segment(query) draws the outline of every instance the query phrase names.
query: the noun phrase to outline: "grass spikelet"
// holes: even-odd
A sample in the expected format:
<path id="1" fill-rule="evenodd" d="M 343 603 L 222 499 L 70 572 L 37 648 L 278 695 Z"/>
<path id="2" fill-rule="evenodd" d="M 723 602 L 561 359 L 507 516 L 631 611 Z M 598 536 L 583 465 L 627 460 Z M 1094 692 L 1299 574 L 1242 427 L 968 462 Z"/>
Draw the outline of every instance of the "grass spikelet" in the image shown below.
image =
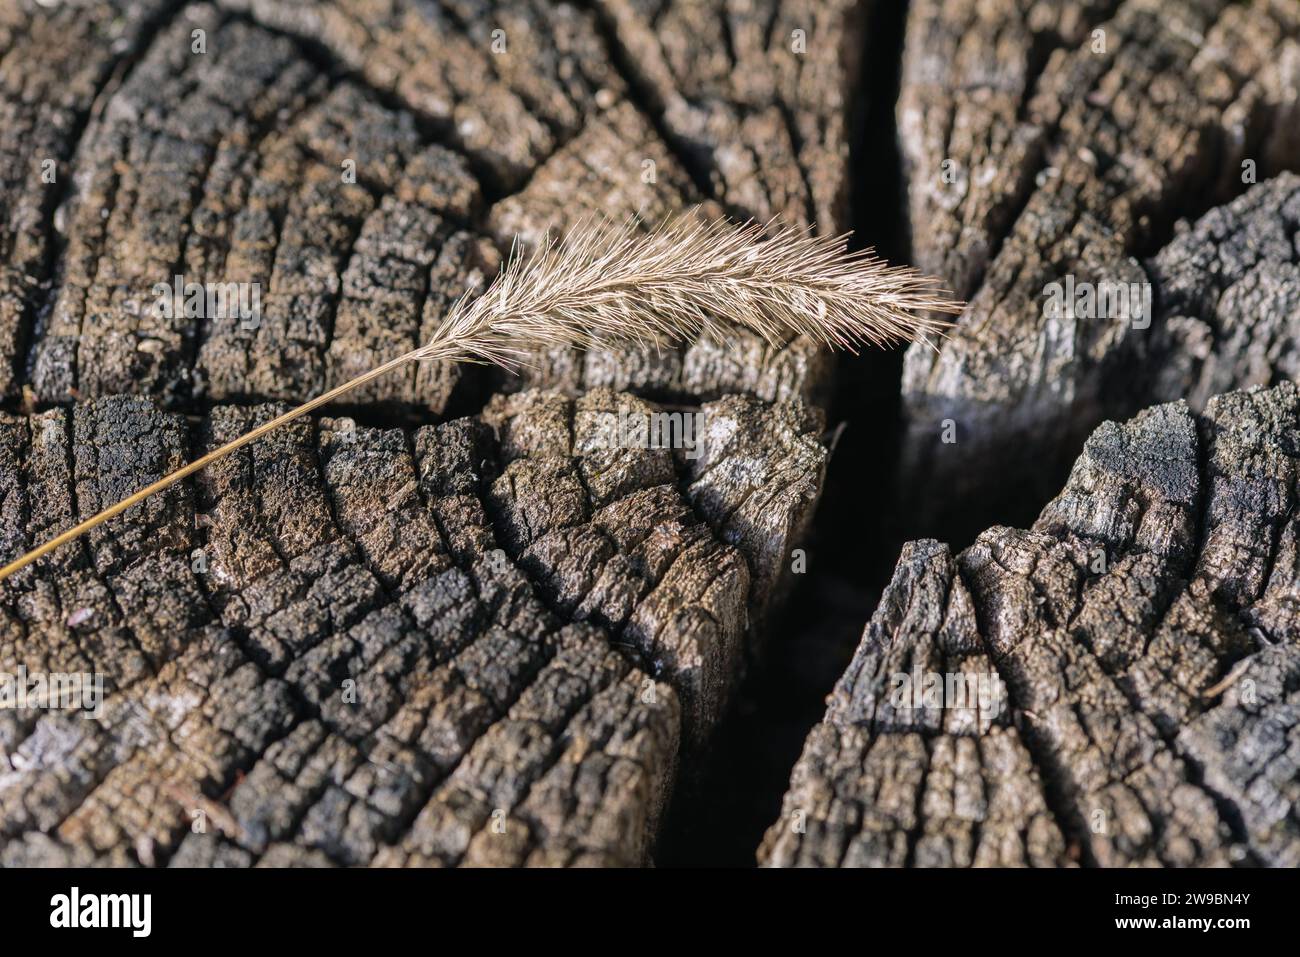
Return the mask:
<path id="1" fill-rule="evenodd" d="M 480 362 L 517 370 L 539 349 L 554 347 L 672 347 L 707 337 L 724 346 L 740 329 L 755 333 L 776 348 L 801 335 L 827 348 L 855 352 L 864 345 L 885 345 L 941 334 L 948 323 L 939 316 L 959 312 L 960 305 L 947 298 L 934 282 L 908 267 L 890 267 L 867 251 L 849 252 L 847 235 L 820 238 L 809 228 L 753 222 L 741 224 L 686 215 L 643 233 L 635 221 L 582 223 L 561 240 L 549 238 L 529 254 L 516 243 L 499 274 L 481 295 L 458 299 L 427 343 L 380 365 L 242 435 L 84 521 L 0 569 L 1 580 L 147 498 L 280 427 L 411 361 Z"/>

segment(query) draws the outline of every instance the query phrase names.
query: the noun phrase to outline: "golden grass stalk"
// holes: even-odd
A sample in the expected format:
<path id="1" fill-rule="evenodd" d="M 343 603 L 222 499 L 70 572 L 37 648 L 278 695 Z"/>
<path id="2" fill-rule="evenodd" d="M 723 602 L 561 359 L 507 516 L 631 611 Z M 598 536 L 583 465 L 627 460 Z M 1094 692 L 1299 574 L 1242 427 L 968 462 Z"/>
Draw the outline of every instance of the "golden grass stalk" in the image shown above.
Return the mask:
<path id="1" fill-rule="evenodd" d="M 429 341 L 277 417 L 175 471 L 0 568 L 0 581 L 157 493 L 291 421 L 406 363 L 417 361 L 477 362 L 516 368 L 541 349 L 558 346 L 595 347 L 665 347 L 709 337 L 724 345 L 741 329 L 754 332 L 776 348 L 801 335 L 829 348 L 855 351 L 864 344 L 883 345 L 941 333 L 947 323 L 937 315 L 960 311 L 933 281 L 906 267 L 890 267 L 867 251 L 849 252 L 846 236 L 820 238 L 807 228 L 749 222 L 743 225 L 686 216 L 643 234 L 634 221 L 583 224 L 561 241 L 548 240 L 526 256 L 516 242 L 504 267 L 481 296 L 457 300 Z"/>

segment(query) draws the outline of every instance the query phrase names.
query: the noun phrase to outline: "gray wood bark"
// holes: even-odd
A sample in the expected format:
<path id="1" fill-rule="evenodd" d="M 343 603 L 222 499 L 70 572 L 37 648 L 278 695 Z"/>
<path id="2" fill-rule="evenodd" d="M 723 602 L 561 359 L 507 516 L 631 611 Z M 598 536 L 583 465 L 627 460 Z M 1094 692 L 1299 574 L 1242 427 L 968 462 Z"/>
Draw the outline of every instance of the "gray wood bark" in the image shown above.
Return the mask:
<path id="1" fill-rule="evenodd" d="M 909 543 L 821 722 L 809 736 L 782 807 L 760 850 L 760 861 L 771 866 L 1300 865 L 1297 767 L 1300 763 L 1300 566 L 1297 477 L 1300 472 L 1300 389 L 1288 384 L 1212 397 L 1199 415 L 1182 402 L 1154 406 L 1122 424 L 1107 422 L 1092 433 L 1064 488 L 1028 531 L 995 526 L 956 556 L 940 541 Z M 979 707 L 947 690 L 931 700 L 898 697 L 897 674 L 996 674 L 1007 690 L 997 706 Z"/>
<path id="2" fill-rule="evenodd" d="M 812 519 L 828 456 L 817 398 L 828 383 L 829 362 L 803 341 L 775 351 L 753 342 L 736 354 L 707 343 L 664 356 L 556 353 L 522 384 L 448 366 L 414 365 L 357 393 L 332 417 L 302 421 L 145 504 L 0 587 L 0 671 L 102 672 L 109 692 L 102 720 L 34 711 L 0 711 L 0 864 L 645 864 L 679 773 L 705 746 L 783 589 L 790 555 Z M 256 423 L 424 340 L 452 298 L 490 277 L 512 235 L 531 242 L 592 212 L 657 220 L 691 206 L 840 227 L 847 171 L 846 110 L 860 28 L 853 4 L 684 5 L 491 3 L 102 0 L 74 5 L 9 4 L 0 15 L 0 160 L 19 173 L 0 180 L 0 432 L 0 557 L 6 560 Z M 601 416 L 659 410 L 631 392 L 672 398 L 704 416 L 699 455 L 602 445 Z M 159 313 L 153 285 L 185 281 L 260 283 L 262 311 L 256 323 Z M 39 176 L 45 156 L 55 160 L 53 183 Z"/>

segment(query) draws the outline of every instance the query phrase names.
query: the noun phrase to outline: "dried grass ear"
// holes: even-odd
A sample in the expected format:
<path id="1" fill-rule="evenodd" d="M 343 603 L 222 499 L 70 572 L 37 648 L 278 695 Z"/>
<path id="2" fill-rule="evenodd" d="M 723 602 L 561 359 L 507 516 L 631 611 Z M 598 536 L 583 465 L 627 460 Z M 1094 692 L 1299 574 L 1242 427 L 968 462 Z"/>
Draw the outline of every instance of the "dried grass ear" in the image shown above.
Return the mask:
<path id="1" fill-rule="evenodd" d="M 941 334 L 948 323 L 939 316 L 961 310 L 933 281 L 907 267 L 890 267 L 867 251 L 848 252 L 846 235 L 820 238 L 808 227 L 706 220 L 695 211 L 643 232 L 636 221 L 587 221 L 559 241 L 547 241 L 525 256 L 517 243 L 497 277 L 479 297 L 458 299 L 427 344 L 393 359 L 281 415 L 175 471 L 0 568 L 0 580 L 159 492 L 291 421 L 400 366 L 413 361 L 479 362 L 517 368 L 529 348 L 661 346 L 691 342 L 705 335 L 723 344 L 740 329 L 758 335 L 775 347 L 803 335 L 827 347 L 854 351 L 866 344 L 881 345 Z"/>

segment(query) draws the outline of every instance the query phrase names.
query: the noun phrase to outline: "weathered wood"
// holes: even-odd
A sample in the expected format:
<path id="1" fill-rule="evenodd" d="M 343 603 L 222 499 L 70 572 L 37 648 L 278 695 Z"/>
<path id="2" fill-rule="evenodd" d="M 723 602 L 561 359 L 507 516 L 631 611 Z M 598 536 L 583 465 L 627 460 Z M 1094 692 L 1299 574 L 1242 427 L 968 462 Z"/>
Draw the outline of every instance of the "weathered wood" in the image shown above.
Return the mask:
<path id="1" fill-rule="evenodd" d="M 815 413 L 734 397 L 704 406 L 703 455 L 677 461 L 668 449 L 607 448 L 599 436 L 603 413 L 652 410 L 641 399 L 597 390 L 575 401 L 554 393 L 525 393 L 494 401 L 482 416 L 416 430 L 358 428 L 348 420 L 303 421 L 214 466 L 193 486 L 177 486 L 3 585 L 0 656 L 5 671 L 102 672 L 110 692 L 101 721 L 60 712 L 0 711 L 6 774 L 0 777 L 0 824 L 6 864 L 86 859 L 247 863 L 262 859 L 349 863 L 638 863 L 646 858 L 682 746 L 693 749 L 706 738 L 740 672 L 750 614 L 758 618 L 789 544 L 812 510 L 825 458 Z M 185 421 L 141 398 L 110 398 L 3 423 L 5 557 L 273 413 L 274 407 L 217 406 L 193 442 Z M 188 833 L 197 811 L 207 818 L 207 834 Z"/>
<path id="2" fill-rule="evenodd" d="M 670 8 L 653 30 L 642 13 L 623 6 L 596 12 L 551 4 L 395 4 L 383 15 L 366 4 L 229 0 L 164 12 L 137 65 L 121 60 L 119 82 L 104 89 L 71 163 L 76 179 L 51 227 L 42 221 L 51 187 L 15 197 L 14 243 L 31 231 L 42 242 L 11 257 L 25 284 L 41 281 L 52 227 L 66 246 L 54 265 L 48 304 L 13 285 L 5 360 L 19 367 L 29 338 L 34 397 L 48 404 L 123 392 L 148 392 L 183 410 L 198 401 L 302 400 L 426 339 L 448 304 L 495 268 L 495 245 L 565 229 L 585 214 L 641 215 L 650 223 L 712 197 L 734 215 L 816 221 L 826 230 L 842 229 L 847 147 L 843 113 L 853 62 L 840 54 L 859 34 L 846 4 L 733 14 L 709 5 Z M 660 356 L 566 355 L 529 383 L 541 386 L 638 388 L 698 399 L 744 391 L 772 399 L 813 396 L 828 378 L 826 359 L 806 341 L 771 351 L 756 338 L 742 354 L 708 343 Z M 153 286 L 177 275 L 195 283 L 258 283 L 263 307 L 255 325 L 230 318 L 157 315 Z M 354 399 L 443 411 L 464 372 L 424 364 L 370 386 Z M 717 38 L 716 56 L 696 59 L 679 44 Z M 615 66 L 625 60 L 651 72 L 625 81 Z M 39 53 L 15 47 L 9 59 L 33 63 Z M 806 52 L 792 50 L 794 30 L 804 31 Z M 663 87 L 669 62 L 682 89 Z M 203 31 L 204 52 L 194 53 L 194 31 Z M 728 35 L 738 62 L 726 59 Z"/>
<path id="3" fill-rule="evenodd" d="M 925 1 L 911 5 L 898 121 L 907 171 L 915 260 L 948 280 L 970 303 L 953 334 L 936 352 L 921 346 L 908 351 L 902 388 L 906 420 L 901 483 L 918 520 L 933 528 L 1008 490 L 1022 498 L 1026 487 L 1045 499 L 1092 428 L 1106 417 L 1128 416 L 1145 406 L 1151 365 L 1141 361 L 1169 316 L 1161 313 L 1148 330 L 1116 318 L 1054 317 L 1045 312 L 1046 286 L 1071 275 L 1079 282 L 1154 282 L 1153 301 L 1166 307 L 1168 266 L 1143 267 L 1166 243 L 1174 224 L 1251 189 L 1249 184 L 1296 166 L 1300 143 L 1294 70 L 1300 53 L 1300 7 L 1292 2 L 1142 2 L 978 3 Z M 1262 381 L 1260 367 L 1243 379 L 1215 381 L 1216 391 Z M 1274 216 L 1263 199 L 1250 217 Z M 1287 373 L 1270 358 L 1271 376 Z"/>
<path id="4" fill-rule="evenodd" d="M 899 115 L 916 260 L 972 300 L 951 340 L 906 359 L 903 488 L 918 521 L 970 510 L 996 491 L 1052 482 L 1100 420 L 1186 396 L 1095 432 L 1064 490 L 1028 532 L 995 527 L 957 556 L 933 540 L 910 545 L 822 724 L 815 728 L 761 856 L 766 864 L 1300 864 L 1296 796 L 1296 389 L 1218 394 L 1294 376 L 1300 221 L 1295 83 L 1300 17 L 1294 2 L 919 0 L 910 6 Z M 102 672 L 109 692 L 101 720 L 54 712 L 0 710 L 0 863 L 420 865 L 646 863 L 680 772 L 704 752 L 782 592 L 823 485 L 828 455 L 821 411 L 832 363 L 804 340 L 773 349 L 753 338 L 734 350 L 708 341 L 665 353 L 551 352 L 524 378 L 423 363 L 365 388 L 331 418 L 303 421 L 134 510 L 0 588 L 0 671 Z M 859 83 L 865 1 L 727 3 L 294 0 L 96 0 L 74 5 L 9 4 L 0 18 L 0 166 L 0 284 L 0 559 L 9 559 L 204 450 L 426 339 L 453 298 L 489 279 L 513 236 L 532 244 L 592 213 L 656 222 L 686 209 L 845 228 L 848 112 Z M 1153 324 L 1044 316 L 1044 286 L 1064 278 L 1152 283 Z M 1010 695 L 1005 709 L 907 709 L 888 697 L 894 675 L 997 674 Z M 159 313 L 155 285 L 183 281 L 257 284 L 257 321 Z M 698 449 L 610 447 L 604 430 L 625 414 L 701 412 Z"/>
<path id="5" fill-rule="evenodd" d="M 1065 487 L 1028 531 L 999 527 L 988 530 L 958 556 L 933 539 L 908 544 L 851 665 L 831 697 L 825 719 L 808 738 L 778 820 L 768 832 L 759 856 L 766 865 L 1173 865 L 1300 864 L 1297 766 L 1300 756 L 1299 560 L 1300 390 L 1290 384 L 1217 396 L 1196 416 L 1181 402 L 1152 407 L 1123 424 L 1105 422 L 1089 439 Z M 952 696 L 921 702 L 893 697 L 899 673 L 978 674 L 994 670 L 1006 685 L 1003 707 L 974 711 Z"/>
<path id="6" fill-rule="evenodd" d="M 0 339 L 0 397 L 13 393 L 21 379 L 21 356 L 33 324 L 54 246 L 53 207 L 73 176 L 69 162 L 87 117 L 102 106 L 101 93 L 119 70 L 149 38 L 166 5 L 160 0 L 135 3 L 62 6 L 35 14 L 29 4 L 6 4 L 0 12 L 0 149 L 0 166 L 7 172 L 0 182 Z"/>
<path id="7" fill-rule="evenodd" d="M 1159 305 L 1149 339 L 1140 342 L 1133 368 L 1151 371 L 1138 379 L 1134 391 L 1155 401 L 1170 401 L 1184 396 L 1194 409 L 1202 409 L 1210 396 L 1232 389 L 1300 378 L 1300 358 L 1295 351 L 1300 325 L 1300 176 L 1285 174 L 1255 187 L 1231 203 L 1211 211 L 1179 235 L 1147 263 L 1147 271 L 1158 294 Z"/>
<path id="8" fill-rule="evenodd" d="M 808 527 L 827 466 L 821 412 L 809 403 L 828 383 L 829 361 L 803 341 L 773 351 L 754 341 L 733 354 L 710 342 L 665 355 L 558 354 L 523 383 L 430 363 L 410 367 L 353 395 L 339 417 L 302 422 L 160 496 L 0 587 L 0 669 L 105 674 L 109 692 L 102 721 L 30 711 L 0 711 L 0 863 L 301 864 L 645 863 L 680 763 L 701 753 L 787 580 L 788 555 Z M 847 177 L 846 109 L 860 27 L 854 4 L 682 5 L 239 0 L 193 3 L 98 0 L 75 5 L 12 4 L 0 18 L 0 149 L 9 168 L 26 170 L 45 152 L 59 160 L 57 184 L 18 174 L 0 181 L 0 391 L 11 410 L 0 418 L 0 549 L 10 558 L 200 452 L 426 338 L 451 299 L 489 278 L 514 234 L 531 243 L 591 212 L 656 221 L 696 204 L 742 216 L 780 216 L 839 230 Z M 663 411 L 622 390 L 677 400 L 703 420 L 695 449 L 609 447 L 599 431 L 620 413 Z M 154 289 L 180 275 L 185 282 L 257 284 L 262 304 L 257 320 L 161 313 Z"/>
<path id="9" fill-rule="evenodd" d="M 32 349 L 36 398 L 53 403 L 129 391 L 158 395 L 179 408 L 192 399 L 304 399 L 427 337 L 449 298 L 463 292 L 479 264 L 478 237 L 463 226 L 480 204 L 481 191 L 464 158 L 420 135 L 410 113 L 384 107 L 363 85 L 333 80 L 290 39 L 200 5 L 188 7 L 161 32 L 84 136 L 76 161 L 78 185 L 62 217 L 67 244 L 56 275 L 51 312 Z M 262 310 L 251 322 L 234 317 L 160 316 L 153 286 L 179 275 L 187 282 L 258 284 Z M 356 401 L 403 400 L 442 409 L 457 378 L 456 370 L 425 365 L 408 369 L 356 397 Z M 192 53 L 194 30 L 204 30 L 206 52 Z M 343 162 L 355 163 L 355 182 L 346 182 Z"/>

